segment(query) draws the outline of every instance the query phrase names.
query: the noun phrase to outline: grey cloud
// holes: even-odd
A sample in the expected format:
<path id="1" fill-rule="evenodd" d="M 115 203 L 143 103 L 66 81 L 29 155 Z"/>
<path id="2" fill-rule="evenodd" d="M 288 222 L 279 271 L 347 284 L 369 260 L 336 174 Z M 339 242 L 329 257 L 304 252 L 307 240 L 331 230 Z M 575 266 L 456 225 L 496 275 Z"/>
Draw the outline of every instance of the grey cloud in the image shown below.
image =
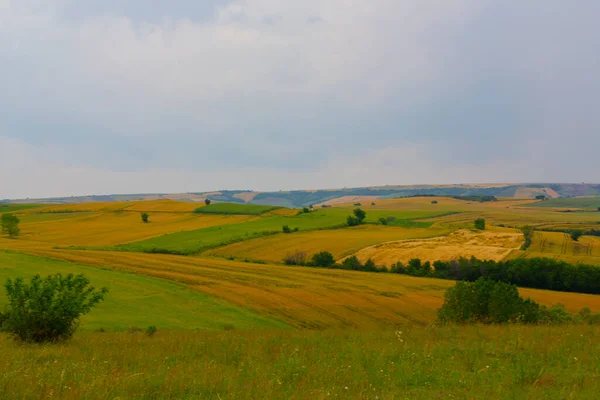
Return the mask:
<path id="1" fill-rule="evenodd" d="M 86 171 L 97 178 L 97 192 L 127 191 L 129 179 L 144 176 L 150 191 L 234 188 L 251 183 L 260 189 L 430 182 L 598 180 L 593 164 L 600 141 L 598 112 L 600 81 L 595 75 L 600 63 L 600 31 L 594 19 L 600 10 L 597 2 L 461 0 L 419 1 L 377 0 L 350 7 L 344 0 L 318 1 L 241 0 L 204 2 L 180 0 L 168 3 L 133 0 L 118 2 L 57 0 L 50 2 L 4 0 L 0 9 L 0 139 L 31 160 L 13 176 L 7 197 L 48 194 L 37 171 L 42 167 L 70 177 L 60 189 L 70 193 L 94 188 L 88 181 L 84 187 L 74 171 Z M 254 176 L 259 170 L 264 179 Z"/>

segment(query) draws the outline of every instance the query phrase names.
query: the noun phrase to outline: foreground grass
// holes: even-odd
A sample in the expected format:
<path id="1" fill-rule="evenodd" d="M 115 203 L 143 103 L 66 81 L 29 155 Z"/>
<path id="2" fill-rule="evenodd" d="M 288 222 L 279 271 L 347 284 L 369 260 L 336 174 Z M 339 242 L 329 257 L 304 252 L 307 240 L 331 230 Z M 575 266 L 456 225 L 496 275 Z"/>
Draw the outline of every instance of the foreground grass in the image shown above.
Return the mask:
<path id="1" fill-rule="evenodd" d="M 299 331 L 202 333 L 198 332 L 160 332 L 153 338 L 140 333 L 81 333 L 72 342 L 60 345 L 20 345 L 0 335 L 0 390 L 6 398 L 121 399 L 211 398 L 218 399 L 250 398 L 311 399 L 331 398 L 362 399 L 470 399 L 491 398 L 514 399 L 594 399 L 600 391 L 600 328 L 586 326 L 492 326 L 408 328 L 401 331 Z"/>
<path id="2" fill-rule="evenodd" d="M 100 303 L 92 312 L 82 318 L 82 330 L 104 329 L 114 331 L 122 331 L 132 327 L 145 328 L 152 325 L 165 329 L 188 329 L 221 330 L 225 327 L 234 327 L 238 329 L 277 328 L 286 328 L 285 324 L 269 317 L 259 315 L 244 308 L 168 281 L 134 274 L 29 256 L 21 254 L 0 251 L 0 283 L 9 278 L 24 277 L 28 279 L 37 274 L 44 276 L 55 273 L 70 274 L 84 274 L 97 287 L 108 287 L 110 291 L 105 301 Z M 3 286 L 0 290 L 0 310 L 7 302 Z"/>

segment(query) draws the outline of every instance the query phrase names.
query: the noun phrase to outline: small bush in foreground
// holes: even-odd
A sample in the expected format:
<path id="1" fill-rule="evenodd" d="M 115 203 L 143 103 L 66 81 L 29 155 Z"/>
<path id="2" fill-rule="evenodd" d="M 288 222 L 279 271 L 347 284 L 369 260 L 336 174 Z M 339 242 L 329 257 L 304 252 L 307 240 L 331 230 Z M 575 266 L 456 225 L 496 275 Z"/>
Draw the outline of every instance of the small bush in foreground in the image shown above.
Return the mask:
<path id="1" fill-rule="evenodd" d="M 71 338 L 78 326 L 79 317 L 89 312 L 98 303 L 103 300 L 108 291 L 105 287 L 97 292 L 85 276 L 70 274 L 66 276 L 56 274 L 43 278 L 39 275 L 34 276 L 27 285 L 22 278 L 8 279 L 5 284 L 9 303 L 3 316 L 2 330 L 7 332 L 16 338 L 25 342 L 52 342 Z"/>
<path id="2" fill-rule="evenodd" d="M 441 322 L 466 323 L 495 323 L 518 322 L 532 323 L 538 321 L 540 316 L 539 305 L 531 300 L 525 300 L 520 297 L 516 286 L 502 282 L 494 281 L 485 278 L 481 278 L 474 282 L 459 282 L 453 287 L 446 291 L 444 304 L 438 312 L 438 318 Z"/>

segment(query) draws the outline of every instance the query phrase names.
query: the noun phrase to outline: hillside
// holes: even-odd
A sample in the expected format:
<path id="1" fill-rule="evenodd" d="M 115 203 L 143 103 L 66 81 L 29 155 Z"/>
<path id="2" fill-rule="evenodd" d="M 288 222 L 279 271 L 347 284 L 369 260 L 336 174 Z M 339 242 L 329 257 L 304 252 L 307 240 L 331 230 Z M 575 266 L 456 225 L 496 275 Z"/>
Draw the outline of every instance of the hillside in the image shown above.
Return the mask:
<path id="1" fill-rule="evenodd" d="M 189 202 L 203 202 L 207 197 L 216 202 L 245 203 L 263 205 L 291 207 L 302 207 L 311 205 L 330 204 L 336 204 L 341 202 L 364 201 L 372 202 L 376 200 L 415 196 L 492 196 L 502 198 L 534 198 L 540 195 L 550 198 L 588 196 L 600 196 L 600 184 L 554 184 L 546 183 L 524 184 L 464 184 L 442 185 L 390 185 L 374 187 L 266 192 L 259 192 L 247 190 L 226 190 L 207 192 L 202 192 L 171 194 L 131 194 L 97 195 L 23 200 L 4 200 L 0 202 L 11 203 L 35 203 L 68 204 L 92 202 L 123 202 L 143 200 L 173 200 Z"/>

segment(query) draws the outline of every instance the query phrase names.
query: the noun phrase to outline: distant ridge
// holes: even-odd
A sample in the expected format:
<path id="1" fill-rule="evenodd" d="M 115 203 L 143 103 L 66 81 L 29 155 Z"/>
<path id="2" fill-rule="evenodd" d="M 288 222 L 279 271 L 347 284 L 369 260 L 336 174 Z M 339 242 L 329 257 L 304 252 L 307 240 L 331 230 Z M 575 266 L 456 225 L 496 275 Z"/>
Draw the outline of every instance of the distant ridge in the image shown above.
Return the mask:
<path id="1" fill-rule="evenodd" d="M 359 200 L 362 198 L 371 200 L 425 195 L 426 196 L 492 196 L 506 198 L 533 198 L 542 195 L 548 198 L 594 196 L 600 196 L 600 184 L 530 183 L 507 183 L 503 184 L 455 184 L 433 185 L 394 185 L 367 187 L 334 189 L 261 192 L 246 190 L 232 190 L 171 194 L 132 194 L 98 195 L 33 199 L 2 200 L 1 203 L 25 203 L 68 204 L 90 202 L 110 202 L 167 199 L 180 201 L 201 202 L 208 198 L 216 202 L 229 202 L 291 207 L 301 207 L 320 204 Z"/>

